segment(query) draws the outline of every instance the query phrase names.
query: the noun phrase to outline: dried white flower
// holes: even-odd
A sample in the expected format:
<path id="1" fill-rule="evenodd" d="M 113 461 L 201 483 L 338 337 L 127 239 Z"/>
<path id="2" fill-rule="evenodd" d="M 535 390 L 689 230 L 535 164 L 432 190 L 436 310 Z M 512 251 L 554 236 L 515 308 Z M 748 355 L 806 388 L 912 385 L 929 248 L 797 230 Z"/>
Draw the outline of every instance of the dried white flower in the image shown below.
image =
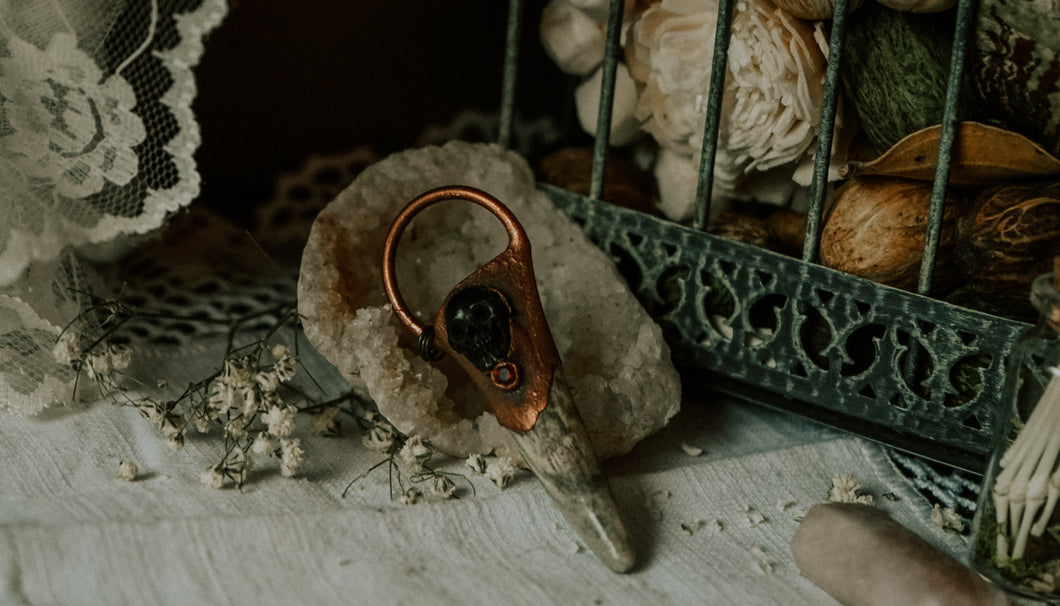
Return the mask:
<path id="1" fill-rule="evenodd" d="M 264 417 L 263 421 L 267 424 L 269 434 L 279 437 L 285 437 L 290 435 L 294 432 L 295 426 L 295 417 L 297 410 L 294 406 L 289 406 L 282 408 L 278 406 L 272 406 Z"/>
<path id="2" fill-rule="evenodd" d="M 95 380 L 101 379 L 109 376 L 113 370 L 111 357 L 105 352 L 89 353 L 87 357 L 85 368 L 90 379 Z"/>
<path id="3" fill-rule="evenodd" d="M 172 438 L 166 439 L 166 444 L 169 449 L 175 451 L 179 451 L 183 449 L 184 445 L 184 438 L 182 434 Z"/>
<path id="4" fill-rule="evenodd" d="M 514 477 L 516 469 L 512 460 L 507 457 L 498 457 L 495 461 L 491 462 L 487 467 L 485 474 L 491 481 L 501 489 L 505 489 L 510 483 Z"/>
<path id="5" fill-rule="evenodd" d="M 170 413 L 165 415 L 161 423 L 161 431 L 164 437 L 171 440 L 183 436 L 183 431 L 186 425 L 186 420 L 181 415 L 174 413 Z"/>
<path id="6" fill-rule="evenodd" d="M 470 454 L 464 464 L 476 475 L 485 475 L 487 468 L 487 463 L 482 454 Z"/>
<path id="7" fill-rule="evenodd" d="M 109 358 L 112 369 L 117 370 L 122 370 L 128 368 L 131 364 L 133 355 L 132 349 L 125 345 L 112 343 L 108 346 L 106 354 Z"/>
<path id="8" fill-rule="evenodd" d="M 222 470 L 219 465 L 215 465 L 203 470 L 200 474 L 200 482 L 209 487 L 215 489 L 221 489 L 224 485 L 225 478 Z"/>
<path id="9" fill-rule="evenodd" d="M 157 400 L 150 398 L 145 398 L 137 403 L 137 408 L 143 418 L 152 424 L 161 423 L 164 418 L 164 407 Z"/>
<path id="10" fill-rule="evenodd" d="M 767 522 L 768 520 L 762 513 L 752 506 L 747 506 L 744 511 L 749 529 L 750 528 L 754 528 Z"/>
<path id="11" fill-rule="evenodd" d="M 324 409 L 312 417 L 311 426 L 311 430 L 315 433 L 325 436 L 338 436 L 341 432 L 341 425 L 338 417 L 340 410 L 339 408 L 332 406 Z"/>
<path id="12" fill-rule="evenodd" d="M 133 481 L 139 473 L 138 467 L 134 462 L 127 460 L 121 459 L 117 467 L 117 473 L 119 478 L 126 481 Z"/>
<path id="13" fill-rule="evenodd" d="M 424 497 L 423 491 L 418 487 L 411 487 L 402 494 L 402 503 L 405 505 L 414 505 L 423 501 Z"/>
<path id="14" fill-rule="evenodd" d="M 274 392 L 278 387 L 280 383 L 278 373 L 274 371 L 260 371 L 255 374 L 255 381 L 261 392 L 266 393 Z"/>
<path id="15" fill-rule="evenodd" d="M 453 481 L 445 475 L 438 475 L 434 477 L 433 486 L 433 493 L 440 498 L 449 499 L 455 496 L 456 487 Z"/>
<path id="16" fill-rule="evenodd" d="M 224 430 L 225 434 L 233 438 L 241 438 L 246 436 L 252 422 L 250 418 L 240 415 L 229 420 L 224 426 Z"/>
<path id="17" fill-rule="evenodd" d="M 80 345 L 80 335 L 76 330 L 69 329 L 62 333 L 56 342 L 52 352 L 55 360 L 61 364 L 71 364 L 73 361 L 81 359 L 84 353 Z"/>
<path id="18" fill-rule="evenodd" d="M 823 93 L 827 46 L 823 26 L 795 19 L 774 6 L 770 0 L 740 0 L 735 6 L 717 152 L 715 180 L 724 190 L 734 192 L 743 180 L 753 185 L 757 179 L 744 179 L 751 173 L 760 173 L 783 167 L 789 187 L 796 166 L 812 157 Z M 718 8 L 716 1 L 689 2 L 678 0 L 663 0 L 644 11 L 632 26 L 624 50 L 632 77 L 643 84 L 635 114 L 661 146 L 698 160 L 705 120 Z"/>
<path id="19" fill-rule="evenodd" d="M 406 441 L 399 451 L 398 456 L 402 463 L 407 467 L 411 469 L 419 469 L 431 458 L 431 452 L 419 436 L 411 436 Z"/>
<path id="20" fill-rule="evenodd" d="M 272 453 L 274 449 L 274 445 L 272 440 L 266 432 L 262 431 L 257 434 L 251 445 L 251 450 L 254 454 L 265 455 Z"/>
<path id="21" fill-rule="evenodd" d="M 290 351 L 288 347 L 284 344 L 280 343 L 273 346 L 270 351 L 271 354 L 275 359 L 279 359 L 290 355 Z"/>
<path id="22" fill-rule="evenodd" d="M 297 364 L 297 360 L 289 355 L 284 355 L 278 359 L 273 368 L 273 371 L 281 382 L 287 382 L 293 379 L 296 374 Z"/>
<path id="23" fill-rule="evenodd" d="M 832 479 L 832 486 L 829 492 L 828 498 L 830 502 L 853 503 L 859 503 L 869 505 L 874 505 L 874 498 L 870 495 L 858 495 L 856 492 L 862 488 L 861 484 L 855 480 L 852 474 L 835 474 Z"/>
<path id="24" fill-rule="evenodd" d="M 385 454 L 390 454 L 394 448 L 397 442 L 395 433 L 387 427 L 381 426 L 373 426 L 362 438 L 362 444 L 371 450 Z"/>
<path id="25" fill-rule="evenodd" d="M 931 521 L 944 530 L 956 532 L 962 532 L 965 526 L 960 517 L 953 508 L 943 508 L 937 503 L 932 506 Z"/>
<path id="26" fill-rule="evenodd" d="M 304 452 L 302 448 L 300 439 L 280 439 L 281 458 L 280 462 L 281 468 L 281 474 L 286 477 L 292 477 L 297 474 L 299 468 L 303 462 Z"/>

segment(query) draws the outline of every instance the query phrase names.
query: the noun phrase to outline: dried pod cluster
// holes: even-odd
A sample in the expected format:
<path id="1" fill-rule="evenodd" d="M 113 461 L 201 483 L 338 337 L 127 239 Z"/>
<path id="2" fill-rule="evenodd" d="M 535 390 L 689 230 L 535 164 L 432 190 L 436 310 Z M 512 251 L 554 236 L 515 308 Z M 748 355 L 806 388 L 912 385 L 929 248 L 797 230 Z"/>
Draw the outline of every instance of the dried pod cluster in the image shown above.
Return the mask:
<path id="1" fill-rule="evenodd" d="M 915 290 L 922 261 L 932 186 L 929 182 L 895 178 L 867 178 L 848 181 L 838 188 L 824 217 L 820 254 L 822 264 L 884 284 L 907 290 Z M 934 274 L 935 289 L 944 290 L 954 284 L 953 250 L 960 199 L 956 193 L 949 193 L 946 200 L 941 234 Z"/>
<path id="2" fill-rule="evenodd" d="M 958 223 L 957 263 L 972 289 L 989 297 L 994 304 L 1014 313 L 1032 313 L 1027 297 L 1031 281 L 1037 276 L 1051 271 L 1053 257 L 1060 249 L 1060 182 L 1047 185 L 1010 185 L 994 187 L 980 194 L 971 209 L 963 215 Z"/>

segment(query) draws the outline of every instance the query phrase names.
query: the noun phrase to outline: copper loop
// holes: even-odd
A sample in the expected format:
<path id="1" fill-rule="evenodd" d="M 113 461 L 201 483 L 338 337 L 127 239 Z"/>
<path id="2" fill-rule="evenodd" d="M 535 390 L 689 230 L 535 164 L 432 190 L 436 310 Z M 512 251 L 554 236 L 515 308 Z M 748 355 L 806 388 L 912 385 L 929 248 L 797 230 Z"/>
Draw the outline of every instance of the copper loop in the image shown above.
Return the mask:
<path id="1" fill-rule="evenodd" d="M 526 249 L 529 245 L 529 241 L 524 230 L 507 207 L 488 193 L 474 188 L 463 186 L 444 186 L 425 192 L 408 204 L 397 216 L 387 236 L 384 247 L 383 279 L 385 292 L 397 317 L 413 334 L 417 339 L 422 339 L 429 327 L 421 322 L 414 316 L 401 296 L 398 288 L 396 274 L 396 260 L 398 243 L 406 227 L 419 212 L 436 203 L 448 200 L 462 200 L 474 203 L 487 209 L 502 222 L 509 236 L 509 249 Z M 421 351 L 428 351 L 424 348 L 421 340 Z"/>

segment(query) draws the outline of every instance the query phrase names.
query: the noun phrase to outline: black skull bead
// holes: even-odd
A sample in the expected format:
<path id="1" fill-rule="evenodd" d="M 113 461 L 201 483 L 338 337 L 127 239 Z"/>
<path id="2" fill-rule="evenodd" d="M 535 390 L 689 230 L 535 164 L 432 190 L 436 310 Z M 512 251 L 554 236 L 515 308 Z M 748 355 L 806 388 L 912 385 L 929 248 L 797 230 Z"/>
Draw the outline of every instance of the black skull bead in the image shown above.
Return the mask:
<path id="1" fill-rule="evenodd" d="M 487 371 L 508 355 L 511 341 L 511 331 L 510 327 L 511 309 L 503 295 L 497 291 L 481 286 L 470 286 L 459 291 L 452 296 L 446 306 L 444 315 L 449 346 L 456 352 L 464 356 L 479 370 Z"/>

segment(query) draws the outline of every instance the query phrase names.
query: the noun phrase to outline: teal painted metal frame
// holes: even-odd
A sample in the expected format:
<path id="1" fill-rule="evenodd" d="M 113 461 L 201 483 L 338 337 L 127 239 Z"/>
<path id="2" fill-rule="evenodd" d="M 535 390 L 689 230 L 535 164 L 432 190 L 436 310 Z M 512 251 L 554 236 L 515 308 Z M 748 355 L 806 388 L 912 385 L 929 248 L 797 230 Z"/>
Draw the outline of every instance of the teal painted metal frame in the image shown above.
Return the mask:
<path id="1" fill-rule="evenodd" d="M 588 237 L 613 257 L 638 298 L 664 328 L 675 362 L 689 380 L 756 402 L 779 407 L 917 454 L 975 472 L 982 472 L 991 449 L 993 418 L 1001 400 L 1005 360 L 1025 324 L 965 309 L 926 297 L 937 254 L 966 44 L 974 14 L 974 0 L 959 0 L 937 166 L 917 294 L 897 290 L 817 265 L 821 220 L 838 92 L 838 66 L 842 51 L 848 0 L 836 0 L 804 247 L 800 261 L 750 245 L 722 239 L 703 232 L 709 206 L 733 0 L 721 0 L 693 227 L 686 227 L 600 201 L 608 145 L 623 0 L 612 0 L 589 198 L 542 184 L 555 205 L 582 226 Z M 517 57 L 510 51 L 505 62 L 505 91 L 517 70 Z M 513 95 L 502 97 L 502 120 L 512 120 Z M 510 18 L 508 41 L 518 40 L 518 20 Z M 511 3 L 513 13 L 520 10 L 518 0 Z"/>

